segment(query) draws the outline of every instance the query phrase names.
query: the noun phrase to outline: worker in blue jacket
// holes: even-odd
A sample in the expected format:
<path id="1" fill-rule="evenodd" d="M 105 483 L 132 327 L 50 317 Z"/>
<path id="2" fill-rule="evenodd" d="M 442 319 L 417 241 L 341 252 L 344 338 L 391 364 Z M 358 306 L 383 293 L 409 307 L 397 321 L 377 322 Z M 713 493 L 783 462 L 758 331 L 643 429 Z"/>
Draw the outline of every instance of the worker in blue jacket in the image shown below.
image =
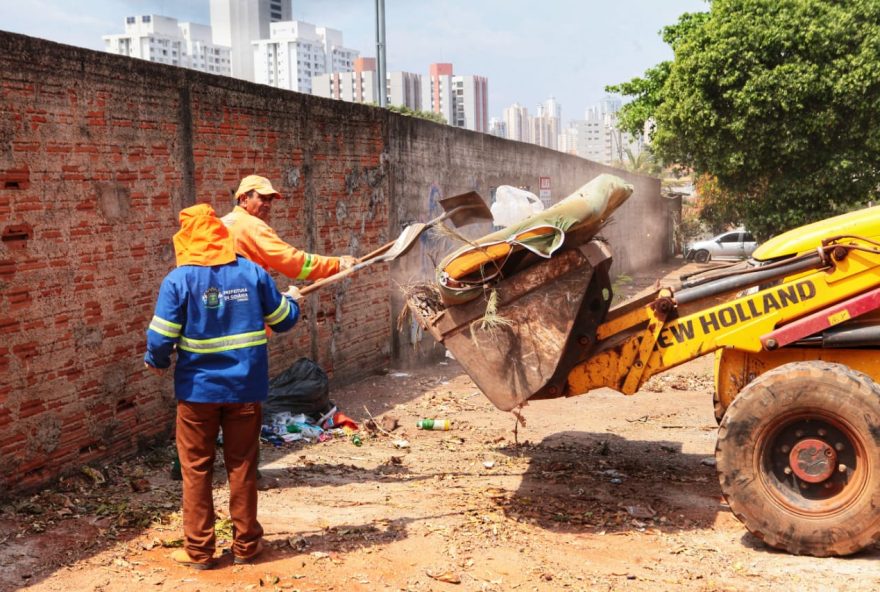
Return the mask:
<path id="1" fill-rule="evenodd" d="M 250 563 L 262 550 L 263 530 L 257 519 L 256 471 L 262 420 L 261 403 L 268 395 L 267 326 L 277 333 L 291 329 L 299 318 L 298 291 L 281 294 L 269 274 L 259 266 L 235 254 L 232 238 L 211 207 L 203 203 L 180 211 L 181 230 L 173 237 L 178 266 L 163 279 L 154 315 L 147 331 L 147 351 L 144 359 L 147 368 L 159 375 L 171 365 L 171 353 L 176 349 L 177 360 L 174 372 L 174 385 L 177 402 L 176 438 L 183 476 L 183 501 L 184 547 L 171 554 L 176 562 L 202 569 L 213 567 L 215 550 L 214 515 L 212 492 L 213 466 L 218 429 L 223 428 L 223 450 L 230 491 L 229 511 L 234 526 L 233 563 Z"/>

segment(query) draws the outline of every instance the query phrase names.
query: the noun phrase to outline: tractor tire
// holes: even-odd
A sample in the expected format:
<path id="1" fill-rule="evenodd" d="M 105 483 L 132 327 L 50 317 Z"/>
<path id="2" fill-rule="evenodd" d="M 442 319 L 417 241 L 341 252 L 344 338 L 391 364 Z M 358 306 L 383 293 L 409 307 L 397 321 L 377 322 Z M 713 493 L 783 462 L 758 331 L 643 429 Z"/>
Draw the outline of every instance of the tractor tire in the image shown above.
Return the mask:
<path id="1" fill-rule="evenodd" d="M 769 545 L 797 555 L 838 556 L 852 554 L 880 540 L 880 387 L 866 376 L 840 364 L 813 361 L 789 363 L 762 374 L 743 389 L 727 409 L 721 422 L 716 448 L 716 463 L 722 492 L 731 509 L 751 533 Z"/>
<path id="2" fill-rule="evenodd" d="M 718 394 L 717 390 L 713 390 L 713 411 L 717 426 L 720 425 L 726 412 L 727 407 L 723 405 Z"/>
<path id="3" fill-rule="evenodd" d="M 698 250 L 694 255 L 694 260 L 698 263 L 708 263 L 711 258 L 709 251 L 705 250 Z"/>

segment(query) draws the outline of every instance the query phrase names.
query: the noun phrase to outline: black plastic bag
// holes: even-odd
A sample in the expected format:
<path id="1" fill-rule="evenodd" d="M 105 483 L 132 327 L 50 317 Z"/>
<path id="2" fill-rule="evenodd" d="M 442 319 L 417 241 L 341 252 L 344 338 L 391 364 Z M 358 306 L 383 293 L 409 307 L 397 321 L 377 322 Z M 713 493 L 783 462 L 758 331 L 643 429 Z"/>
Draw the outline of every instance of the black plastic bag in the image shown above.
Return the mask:
<path id="1" fill-rule="evenodd" d="M 307 358 L 299 358 L 285 371 L 270 380 L 267 401 L 263 404 L 264 415 L 270 415 L 287 411 L 292 414 L 304 414 L 315 417 L 324 414 L 333 406 L 329 398 L 329 380 L 327 375 L 317 363 Z"/>

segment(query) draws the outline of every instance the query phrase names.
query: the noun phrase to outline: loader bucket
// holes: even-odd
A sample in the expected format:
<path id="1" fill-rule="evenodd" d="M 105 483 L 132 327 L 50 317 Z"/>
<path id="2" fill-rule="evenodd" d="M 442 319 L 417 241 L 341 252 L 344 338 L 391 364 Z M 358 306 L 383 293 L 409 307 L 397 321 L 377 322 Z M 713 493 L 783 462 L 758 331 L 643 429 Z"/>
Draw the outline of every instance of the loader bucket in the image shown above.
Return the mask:
<path id="1" fill-rule="evenodd" d="M 610 304 L 611 294 L 607 271 L 611 262 L 610 251 L 604 243 L 593 241 L 583 246 L 563 251 L 495 284 L 485 296 L 460 305 L 443 308 L 438 302 L 432 311 L 408 298 L 410 309 L 420 324 L 448 349 L 485 395 L 501 410 L 511 410 L 537 394 L 543 399 L 566 395 L 566 377 L 571 367 L 586 356 L 594 343 L 595 329 L 603 320 Z M 487 302 L 493 289 L 496 293 L 497 307 L 495 315 L 487 315 Z"/>

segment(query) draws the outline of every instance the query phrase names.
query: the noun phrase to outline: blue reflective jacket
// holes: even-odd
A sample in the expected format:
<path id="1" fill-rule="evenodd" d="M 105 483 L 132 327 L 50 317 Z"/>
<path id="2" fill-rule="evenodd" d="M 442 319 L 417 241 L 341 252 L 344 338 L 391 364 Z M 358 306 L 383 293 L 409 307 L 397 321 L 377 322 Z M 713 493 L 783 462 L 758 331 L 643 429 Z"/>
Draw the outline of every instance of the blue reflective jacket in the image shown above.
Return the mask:
<path id="1" fill-rule="evenodd" d="M 287 331 L 295 325 L 299 316 L 299 307 L 293 300 L 279 293 L 272 279 L 264 269 L 240 256 L 234 262 L 213 266 L 183 265 L 171 271 L 162 282 L 154 315 L 147 331 L 147 351 L 144 362 L 158 368 L 169 368 L 171 351 L 177 347 L 177 361 L 174 372 L 175 394 L 177 399 L 191 402 L 230 403 L 265 401 L 268 393 L 268 361 L 266 325 L 278 332 Z"/>

